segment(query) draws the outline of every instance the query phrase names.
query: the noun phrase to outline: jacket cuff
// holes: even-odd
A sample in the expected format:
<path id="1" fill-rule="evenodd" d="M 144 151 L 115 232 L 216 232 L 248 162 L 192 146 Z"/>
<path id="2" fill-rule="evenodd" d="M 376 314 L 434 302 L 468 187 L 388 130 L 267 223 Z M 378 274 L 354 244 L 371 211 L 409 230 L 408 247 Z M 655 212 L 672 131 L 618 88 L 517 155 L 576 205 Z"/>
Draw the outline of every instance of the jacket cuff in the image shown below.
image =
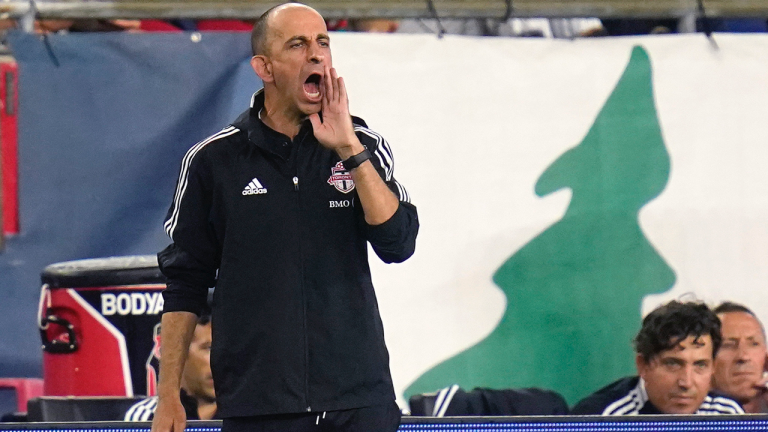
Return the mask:
<path id="1" fill-rule="evenodd" d="M 177 283 L 170 282 L 162 293 L 164 302 L 163 309 L 163 313 L 183 311 L 194 313 L 195 315 L 200 316 L 202 312 L 207 306 L 208 289 L 187 286 Z"/>
<path id="2" fill-rule="evenodd" d="M 381 224 L 375 225 L 371 225 L 366 222 L 369 241 L 374 244 L 387 244 L 396 242 L 400 239 L 403 225 L 406 221 L 403 219 L 407 217 L 404 211 L 402 203 L 399 203 L 398 207 L 394 214 L 386 221 Z"/>
<path id="3" fill-rule="evenodd" d="M 415 207 L 410 204 L 401 201 L 397 210 L 390 219 L 379 225 L 367 225 L 367 238 L 376 254 L 386 263 L 401 262 L 406 260 L 414 253 L 415 247 L 415 241 L 418 231 L 419 225 Z"/>

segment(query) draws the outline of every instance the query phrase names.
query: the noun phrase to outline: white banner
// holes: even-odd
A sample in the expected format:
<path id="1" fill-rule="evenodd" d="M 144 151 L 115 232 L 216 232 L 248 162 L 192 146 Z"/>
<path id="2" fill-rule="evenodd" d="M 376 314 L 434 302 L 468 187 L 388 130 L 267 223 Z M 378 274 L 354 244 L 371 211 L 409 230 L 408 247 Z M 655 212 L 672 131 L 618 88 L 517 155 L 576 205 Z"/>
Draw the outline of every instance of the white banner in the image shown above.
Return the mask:
<path id="1" fill-rule="evenodd" d="M 641 316 L 663 302 L 689 292 L 712 304 L 727 299 L 743 303 L 768 318 L 768 109 L 768 36 L 714 35 L 716 45 L 702 35 L 564 40 L 488 38 L 418 35 L 333 34 L 334 63 L 347 84 L 353 112 L 386 137 L 396 154 L 395 176 L 407 189 L 419 210 L 421 225 L 416 254 L 402 265 L 371 264 L 384 322 L 394 381 L 400 397 L 457 383 L 465 387 L 546 387 L 562 392 L 571 403 L 622 375 L 633 374 L 631 338 L 638 329 Z"/>

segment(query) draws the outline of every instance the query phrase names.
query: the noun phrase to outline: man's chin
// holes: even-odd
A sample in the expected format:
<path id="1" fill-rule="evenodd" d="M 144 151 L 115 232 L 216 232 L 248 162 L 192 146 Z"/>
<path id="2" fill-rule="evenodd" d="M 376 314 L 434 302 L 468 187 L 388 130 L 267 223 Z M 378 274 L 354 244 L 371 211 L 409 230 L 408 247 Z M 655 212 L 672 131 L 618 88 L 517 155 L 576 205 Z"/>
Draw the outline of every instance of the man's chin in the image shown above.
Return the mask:
<path id="1" fill-rule="evenodd" d="M 665 414 L 685 415 L 694 414 L 698 410 L 698 406 L 682 405 L 675 405 L 668 410 Z"/>
<path id="2" fill-rule="evenodd" d="M 322 108 L 322 103 L 310 103 L 304 102 L 298 107 L 304 116 L 309 116 L 312 114 L 316 114 L 321 112 Z"/>
<path id="3" fill-rule="evenodd" d="M 698 409 L 702 401 L 693 398 L 683 397 L 676 397 L 669 401 L 665 414 L 694 414 Z"/>
<path id="4" fill-rule="evenodd" d="M 725 393 L 737 397 L 748 399 L 754 398 L 758 395 L 767 391 L 766 387 L 760 385 L 754 380 L 739 380 L 731 385 L 729 388 L 719 390 Z"/>
<path id="5" fill-rule="evenodd" d="M 767 392 L 768 390 L 765 386 L 760 386 L 756 384 L 744 388 L 742 391 L 734 392 L 737 399 L 741 399 L 748 400 L 757 397 L 762 394 Z"/>

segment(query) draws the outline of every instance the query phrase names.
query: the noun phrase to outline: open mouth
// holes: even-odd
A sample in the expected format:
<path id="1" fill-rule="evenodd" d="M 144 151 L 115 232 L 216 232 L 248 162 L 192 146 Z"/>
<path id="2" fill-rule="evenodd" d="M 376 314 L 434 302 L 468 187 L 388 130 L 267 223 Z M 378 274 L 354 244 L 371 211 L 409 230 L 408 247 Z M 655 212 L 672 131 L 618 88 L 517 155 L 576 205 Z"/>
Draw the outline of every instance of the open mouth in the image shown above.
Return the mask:
<path id="1" fill-rule="evenodd" d="M 320 98 L 320 88 L 321 80 L 322 76 L 318 73 L 313 73 L 306 79 L 303 85 L 305 93 L 312 99 Z"/>

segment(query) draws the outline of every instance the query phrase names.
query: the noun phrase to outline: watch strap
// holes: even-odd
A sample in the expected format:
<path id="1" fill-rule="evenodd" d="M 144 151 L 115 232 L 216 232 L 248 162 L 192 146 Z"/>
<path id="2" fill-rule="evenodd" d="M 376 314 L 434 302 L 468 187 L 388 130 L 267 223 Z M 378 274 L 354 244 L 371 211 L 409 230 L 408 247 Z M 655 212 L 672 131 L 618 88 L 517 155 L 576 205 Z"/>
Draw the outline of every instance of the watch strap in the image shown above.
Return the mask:
<path id="1" fill-rule="evenodd" d="M 367 148 L 358 154 L 350 157 L 342 162 L 344 168 L 348 171 L 350 171 L 357 167 L 367 160 L 371 159 L 372 155 Z"/>

